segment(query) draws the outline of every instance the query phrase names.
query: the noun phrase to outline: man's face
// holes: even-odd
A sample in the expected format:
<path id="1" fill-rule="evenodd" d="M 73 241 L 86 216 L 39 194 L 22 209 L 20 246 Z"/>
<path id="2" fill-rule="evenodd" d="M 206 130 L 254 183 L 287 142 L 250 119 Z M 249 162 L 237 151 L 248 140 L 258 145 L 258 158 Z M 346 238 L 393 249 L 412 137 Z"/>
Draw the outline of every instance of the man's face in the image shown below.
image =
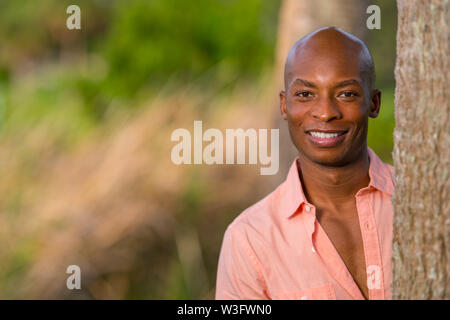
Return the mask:
<path id="1" fill-rule="evenodd" d="M 329 166 L 341 166 L 355 160 L 367 144 L 368 117 L 376 117 L 379 110 L 381 95 L 379 91 L 370 89 L 367 74 L 361 72 L 361 65 L 359 51 L 351 48 L 330 49 L 321 45 L 310 48 L 301 49 L 292 60 L 286 74 L 286 91 L 280 93 L 280 106 L 283 117 L 287 120 L 292 141 L 301 154 L 316 163 Z"/>

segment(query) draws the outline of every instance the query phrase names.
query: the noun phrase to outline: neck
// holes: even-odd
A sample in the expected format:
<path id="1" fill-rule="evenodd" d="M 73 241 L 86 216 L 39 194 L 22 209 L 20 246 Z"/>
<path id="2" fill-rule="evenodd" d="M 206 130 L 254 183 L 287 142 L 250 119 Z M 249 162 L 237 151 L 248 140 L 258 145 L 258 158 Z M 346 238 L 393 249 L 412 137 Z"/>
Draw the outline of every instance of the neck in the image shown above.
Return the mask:
<path id="1" fill-rule="evenodd" d="M 356 193 L 362 188 L 367 187 L 370 181 L 369 172 L 369 160 L 367 148 L 363 148 L 361 153 L 356 160 L 344 166 L 338 167 L 333 167 L 321 165 L 313 162 L 299 153 L 300 175 L 300 179 L 302 183 L 303 190 L 308 201 L 318 207 L 322 207 L 337 210 L 344 207 L 346 204 L 353 203 Z"/>

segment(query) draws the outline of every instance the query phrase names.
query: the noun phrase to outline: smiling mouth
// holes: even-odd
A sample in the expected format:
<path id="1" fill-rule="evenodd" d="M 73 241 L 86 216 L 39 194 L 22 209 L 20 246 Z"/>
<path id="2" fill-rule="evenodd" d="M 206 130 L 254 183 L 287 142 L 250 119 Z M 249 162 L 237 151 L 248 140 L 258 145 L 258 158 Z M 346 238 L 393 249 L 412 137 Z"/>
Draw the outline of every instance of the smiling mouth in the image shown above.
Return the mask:
<path id="1" fill-rule="evenodd" d="M 335 147 L 342 143 L 345 138 L 345 134 L 349 131 L 324 132 L 316 131 L 312 130 L 307 132 L 308 137 L 310 142 L 316 146 L 322 148 L 326 148 Z"/>
<path id="2" fill-rule="evenodd" d="M 344 135 L 348 131 L 338 132 L 332 132 L 328 133 L 316 131 L 310 131 L 306 133 L 309 135 L 317 138 L 328 139 L 333 138 Z"/>

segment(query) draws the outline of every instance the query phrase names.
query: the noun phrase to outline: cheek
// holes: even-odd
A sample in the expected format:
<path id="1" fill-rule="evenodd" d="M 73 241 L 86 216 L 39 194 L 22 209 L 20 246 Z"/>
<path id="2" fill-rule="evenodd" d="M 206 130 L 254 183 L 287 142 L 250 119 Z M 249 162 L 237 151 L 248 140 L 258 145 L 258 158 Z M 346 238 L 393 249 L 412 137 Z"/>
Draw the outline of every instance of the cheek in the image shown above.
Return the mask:
<path id="1" fill-rule="evenodd" d="M 348 108 L 343 108 L 344 112 L 343 113 L 343 119 L 352 122 L 359 127 L 362 126 L 367 123 L 368 114 L 368 110 L 364 106 L 358 105 L 353 105 L 351 106 L 346 107 Z"/>
<path id="2" fill-rule="evenodd" d="M 353 114 L 351 120 L 353 123 L 354 128 L 355 132 L 354 137 L 356 139 L 364 139 L 367 133 L 368 127 L 368 117 L 365 113 L 361 112 L 359 112 Z"/>
<path id="3" fill-rule="evenodd" d="M 297 122 L 302 121 L 303 117 L 304 118 L 307 111 L 305 107 L 304 106 L 300 106 L 297 104 L 293 103 L 289 103 L 287 107 L 287 111 L 288 119 L 289 119 L 294 122 Z"/>

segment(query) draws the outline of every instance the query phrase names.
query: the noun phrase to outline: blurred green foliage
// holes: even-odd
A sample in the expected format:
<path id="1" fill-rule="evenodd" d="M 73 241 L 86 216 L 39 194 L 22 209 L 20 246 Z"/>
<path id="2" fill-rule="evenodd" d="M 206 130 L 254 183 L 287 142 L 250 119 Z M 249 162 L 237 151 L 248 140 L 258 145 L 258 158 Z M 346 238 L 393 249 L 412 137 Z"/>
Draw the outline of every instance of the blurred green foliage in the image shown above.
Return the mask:
<path id="1" fill-rule="evenodd" d="M 376 0 L 371 3 L 380 6 L 381 14 L 381 29 L 370 30 L 368 45 L 374 60 L 376 72 L 376 87 L 380 89 L 382 93 L 381 102 L 381 108 L 378 117 L 374 119 L 369 118 L 368 145 L 373 148 L 383 161 L 393 165 L 392 155 L 393 145 L 393 134 L 395 125 L 394 110 L 394 92 L 395 84 L 394 71 L 396 55 L 397 8 L 395 1 Z"/>
<path id="2" fill-rule="evenodd" d="M 229 1 L 221 0 L 197 0 L 194 5 L 190 2 L 176 0 L 78 1 L 82 11 L 82 31 L 65 31 L 66 7 L 72 2 L 68 1 L 47 0 L 43 2 L 29 1 L 24 5 L 8 0 L 0 3 L 0 36 L 2 40 L 0 55 L 0 80 L 7 79 L 10 73 L 26 68 L 26 64 L 43 63 L 74 54 L 82 57 L 94 52 L 107 69 L 100 79 L 92 79 L 92 71 L 85 74 L 72 70 L 72 87 L 82 96 L 87 112 L 99 120 L 114 99 L 132 99 L 139 90 L 149 93 L 156 92 L 170 80 L 180 85 L 195 81 L 200 85 L 213 84 L 219 87 L 246 77 L 256 77 L 270 67 L 273 61 L 278 7 L 280 1 L 264 0 Z M 126 103 L 130 107 L 136 104 Z"/>
<path id="3" fill-rule="evenodd" d="M 112 17 L 113 24 L 106 40 L 105 55 L 110 67 L 108 76 L 113 91 L 122 95 L 132 94 L 143 85 L 149 84 L 158 86 L 166 81 L 171 74 L 183 81 L 191 80 L 203 74 L 220 63 L 220 68 L 214 69 L 208 81 L 229 81 L 238 76 L 250 75 L 257 76 L 263 69 L 271 64 L 274 50 L 275 40 L 277 1 L 252 0 L 240 1 L 196 0 L 195 7 L 191 2 L 174 0 L 139 1 L 139 0 L 117 2 Z"/>
<path id="4" fill-rule="evenodd" d="M 380 6 L 381 16 L 381 30 L 376 29 L 370 30 L 370 36 L 368 45 L 371 51 L 375 64 L 377 76 L 376 83 L 379 88 L 394 88 L 395 84 L 394 74 L 394 70 L 396 55 L 396 42 L 397 20 L 397 9 L 395 1 L 376 0 L 371 3 Z"/>

